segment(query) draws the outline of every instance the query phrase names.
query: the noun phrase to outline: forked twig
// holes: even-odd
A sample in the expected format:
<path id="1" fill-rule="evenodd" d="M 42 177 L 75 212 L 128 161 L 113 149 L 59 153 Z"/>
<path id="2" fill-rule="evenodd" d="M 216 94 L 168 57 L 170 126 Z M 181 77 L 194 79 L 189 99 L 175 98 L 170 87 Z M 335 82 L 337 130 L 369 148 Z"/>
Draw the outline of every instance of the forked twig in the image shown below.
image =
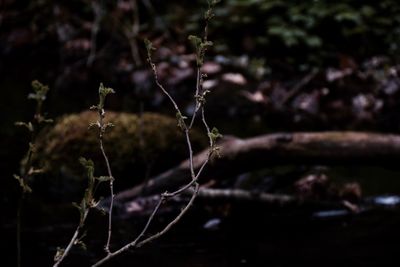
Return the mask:
<path id="1" fill-rule="evenodd" d="M 159 81 L 157 73 L 157 68 L 152 59 L 152 51 L 154 48 L 149 40 L 145 41 L 148 54 L 148 61 L 153 72 L 155 82 L 158 87 L 168 98 L 175 109 L 178 125 L 184 133 L 188 149 L 191 180 L 187 184 L 173 192 L 166 192 L 161 195 L 159 200 L 141 232 L 134 240 L 114 252 L 109 253 L 103 258 L 91 266 L 95 267 L 99 266 L 116 256 L 131 248 L 137 248 L 160 237 L 170 230 L 187 212 L 192 205 L 199 191 L 199 185 L 198 180 L 204 168 L 210 160 L 212 155 L 218 150 L 215 144 L 216 139 L 221 136 L 216 128 L 211 131 L 206 121 L 204 112 L 205 96 L 208 92 L 203 92 L 202 88 L 203 76 L 201 72 L 201 68 L 203 64 L 204 54 L 206 50 L 211 44 L 207 39 L 207 32 L 208 22 L 213 16 L 212 9 L 218 1 L 214 0 L 209 1 L 209 7 L 205 15 L 206 24 L 204 37 L 202 38 L 191 36 L 189 38 L 193 43 L 196 49 L 197 57 L 197 77 L 196 88 L 194 97 L 196 107 L 188 126 L 185 121 L 187 118 L 182 113 L 176 102 L 170 94 Z M 160 231 L 142 240 L 158 211 L 163 203 L 191 188 L 194 187 L 190 200 L 177 216 Z M 193 156 L 193 151 L 190 136 L 190 131 L 194 123 L 197 112 L 201 109 L 202 113 L 202 121 L 206 129 L 210 144 L 209 151 L 206 159 L 197 173 L 194 171 Z"/>
<path id="2" fill-rule="evenodd" d="M 88 185 L 83 198 L 79 204 L 74 203 L 74 206 L 77 207 L 80 213 L 80 221 L 69 243 L 65 249 L 58 248 L 55 257 L 54 256 L 55 263 L 52 267 L 58 267 L 68 254 L 74 245 L 83 243 L 78 236 L 85 224 L 90 209 L 95 207 L 99 204 L 95 199 L 94 195 L 97 187 L 101 182 L 109 181 L 111 196 L 111 201 L 109 213 L 108 228 L 108 235 L 107 242 L 105 246 L 105 250 L 109 255 L 110 251 L 109 248 L 112 232 L 112 211 L 114 195 L 113 184 L 114 177 L 113 177 L 109 161 L 103 145 L 103 137 L 106 131 L 106 129 L 113 126 L 111 123 L 104 123 L 105 113 L 104 107 L 106 96 L 115 92 L 113 89 L 104 87 L 103 84 L 100 84 L 99 91 L 99 101 L 98 105 L 92 107 L 89 109 L 98 111 L 99 116 L 98 121 L 89 125 L 89 128 L 98 127 L 98 138 L 100 149 L 107 167 L 108 176 L 94 177 L 94 165 L 93 161 L 82 158 L 80 160 L 81 164 L 86 168 L 88 179 Z"/>
<path id="3" fill-rule="evenodd" d="M 55 258 L 56 262 L 54 263 L 53 267 L 58 267 L 65 258 L 69 253 L 73 246 L 77 243 L 78 237 L 79 234 L 83 226 L 83 225 L 81 222 L 77 227 L 69 243 L 65 249 L 58 249 L 57 254 L 56 252 Z M 87 216 L 89 213 L 89 209 L 88 209 L 84 211 L 83 218 L 80 219 L 84 222 L 86 221 Z"/>
<path id="4" fill-rule="evenodd" d="M 193 204 L 199 190 L 199 185 L 200 184 L 196 183 L 193 193 L 189 202 L 173 220 L 163 229 L 159 232 L 141 241 L 140 240 L 144 235 L 154 218 L 164 200 L 166 200 L 165 196 L 162 193 L 160 200 L 157 204 L 149 218 L 145 226 L 137 238 L 133 242 L 129 243 L 118 250 L 108 255 L 93 265 L 91 267 L 97 267 L 103 264 L 112 258 L 132 248 L 137 248 L 142 246 L 158 238 L 166 233 L 180 220 Z"/>

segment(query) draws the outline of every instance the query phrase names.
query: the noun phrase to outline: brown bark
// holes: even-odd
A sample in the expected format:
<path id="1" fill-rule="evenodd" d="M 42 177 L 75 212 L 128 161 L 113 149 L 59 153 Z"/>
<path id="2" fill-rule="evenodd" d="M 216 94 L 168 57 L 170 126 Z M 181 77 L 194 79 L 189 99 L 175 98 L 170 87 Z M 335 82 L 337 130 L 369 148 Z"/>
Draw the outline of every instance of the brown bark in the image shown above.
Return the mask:
<path id="1" fill-rule="evenodd" d="M 323 200 L 308 198 L 303 198 L 298 196 L 292 195 L 261 193 L 238 189 L 216 189 L 202 188 L 198 194 L 198 201 L 205 201 L 209 203 L 215 201 L 233 203 L 256 203 L 267 206 L 288 207 L 288 206 L 295 207 L 300 206 L 304 207 L 308 206 L 309 207 L 331 209 L 345 208 L 353 212 L 358 211 L 356 205 L 344 200 L 336 199 L 338 200 Z"/>
<path id="2" fill-rule="evenodd" d="M 197 202 L 206 204 L 210 207 L 214 207 L 218 210 L 218 206 L 228 203 L 234 205 L 253 205 L 269 207 L 290 208 L 296 208 L 300 207 L 305 208 L 310 211 L 320 210 L 345 209 L 351 212 L 356 213 L 360 211 L 358 205 L 351 203 L 345 200 L 337 199 L 321 199 L 305 198 L 294 195 L 274 194 L 255 192 L 238 189 L 219 189 L 201 188 L 198 193 L 197 198 Z M 140 216 L 148 216 L 152 213 L 153 208 L 160 199 L 159 194 L 150 196 L 140 197 L 130 201 L 126 201 L 120 205 L 118 214 L 119 218 L 126 218 Z M 159 214 L 175 212 L 187 203 L 188 199 L 192 194 L 194 190 L 187 190 L 184 195 L 176 198 L 172 209 L 171 206 L 164 206 L 160 208 Z M 198 207 L 203 206 L 200 203 Z"/>
<path id="3" fill-rule="evenodd" d="M 199 181 L 205 181 L 214 177 L 221 178 L 259 168 L 282 164 L 325 164 L 329 165 L 338 164 L 369 164 L 382 165 L 400 162 L 400 135 L 356 132 L 316 132 L 314 133 L 281 133 L 264 135 L 247 139 L 227 138 L 220 144 L 221 158 L 215 159 L 207 166 Z M 144 191 L 146 195 L 174 189 L 188 182 L 190 178 L 189 163 L 187 159 L 177 166 L 154 177 L 148 183 Z M 117 200 L 122 201 L 136 197 L 142 192 L 142 184 L 115 195 Z M 207 156 L 207 151 L 203 151 L 194 157 L 194 170 L 198 169 Z"/>
<path id="4" fill-rule="evenodd" d="M 236 189 L 212 189 L 202 188 L 198 194 L 198 198 L 208 200 L 210 201 L 215 200 L 219 201 L 240 202 L 257 202 L 262 203 L 279 205 L 298 204 L 304 202 L 301 199 L 294 196 L 286 195 L 275 194 L 261 193 L 256 193 L 244 190 Z"/>

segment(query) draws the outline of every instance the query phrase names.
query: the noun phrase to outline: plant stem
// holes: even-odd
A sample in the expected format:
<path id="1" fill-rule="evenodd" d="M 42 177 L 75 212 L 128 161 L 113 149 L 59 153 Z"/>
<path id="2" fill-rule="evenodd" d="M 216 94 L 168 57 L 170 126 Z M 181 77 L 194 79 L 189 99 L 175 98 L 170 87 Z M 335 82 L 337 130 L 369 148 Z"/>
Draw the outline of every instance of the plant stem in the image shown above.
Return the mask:
<path id="1" fill-rule="evenodd" d="M 63 252 L 61 257 L 54 263 L 53 267 L 58 267 L 64 259 L 69 253 L 72 248 L 76 243 L 77 239 L 78 241 L 78 236 L 80 231 L 83 226 L 89 212 L 89 209 L 86 209 L 80 223 L 79 224 L 76 229 L 71 239 L 64 252 Z"/>
<path id="2" fill-rule="evenodd" d="M 118 250 L 114 252 L 109 254 L 105 257 L 90 267 L 97 267 L 103 264 L 112 258 L 126 251 L 131 248 L 136 247 L 140 247 L 147 243 L 148 243 L 158 238 L 163 235 L 170 230 L 173 226 L 179 222 L 182 217 L 186 214 L 189 209 L 193 204 L 199 190 L 199 184 L 195 182 L 195 188 L 191 198 L 189 202 L 173 220 L 159 232 L 147 238 L 140 242 L 139 243 L 140 238 L 144 235 L 148 228 L 151 222 L 154 218 L 162 203 L 166 199 L 163 194 L 160 199 L 148 220 L 145 227 L 136 239 Z"/>
<path id="3" fill-rule="evenodd" d="M 191 121 L 189 125 L 189 129 L 191 129 L 195 121 L 196 115 L 201 106 L 201 104 L 198 99 L 202 85 L 202 76 L 201 67 L 197 67 L 196 87 L 195 98 L 196 100 L 194 113 L 193 113 Z"/>
<path id="4" fill-rule="evenodd" d="M 97 267 L 114 257 L 133 247 L 140 247 L 160 237 L 170 230 L 173 226 L 179 222 L 180 220 L 193 204 L 199 191 L 199 186 L 198 179 L 207 163 L 208 163 L 215 149 L 214 143 L 216 138 L 213 139 L 208 125 L 205 119 L 204 108 L 203 106 L 205 93 L 202 92 L 202 80 L 203 76 L 201 72 L 201 65 L 198 64 L 197 69 L 197 75 L 195 93 L 195 110 L 188 126 L 184 120 L 185 118 L 180 111 L 179 107 L 174 99 L 158 80 L 157 69 L 156 65 L 152 61 L 151 56 L 152 44 L 148 41 L 146 45 L 148 50 L 148 61 L 153 72 L 156 84 L 167 97 L 173 105 L 176 112 L 177 112 L 178 126 L 184 131 L 189 153 L 189 164 L 191 181 L 179 189 L 171 193 L 167 192 L 160 195 L 159 201 L 153 210 L 144 227 L 136 239 L 112 253 L 108 249 L 108 254 L 102 259 L 91 266 L 93 267 Z M 156 214 L 160 208 L 163 202 L 180 194 L 192 187 L 193 185 L 195 187 L 190 200 L 177 216 L 159 232 L 150 236 L 144 240 L 140 241 L 147 231 Z M 202 121 L 206 129 L 210 144 L 210 148 L 207 157 L 196 174 L 194 169 L 193 152 L 190 136 L 190 131 L 195 121 L 197 113 L 201 109 Z M 209 14 L 212 7 L 209 2 L 209 8 L 207 12 L 205 29 L 204 30 L 204 43 L 207 43 L 208 23 L 211 17 Z M 113 194 L 111 200 L 111 206 L 114 200 Z M 102 129 L 102 121 L 100 121 L 100 129 Z M 205 53 L 205 49 L 201 52 L 201 53 Z M 197 63 L 201 60 L 197 59 Z"/>
<path id="5" fill-rule="evenodd" d="M 109 208 L 108 225 L 108 232 L 107 241 L 105 247 L 105 251 L 109 254 L 110 254 L 110 250 L 109 248 L 111 240 L 112 232 L 112 216 L 114 201 L 114 194 L 113 181 L 114 179 L 108 157 L 105 151 L 103 143 L 103 135 L 105 130 L 104 125 L 104 121 L 105 113 L 104 109 L 99 109 L 99 122 L 100 126 L 99 131 L 99 143 L 101 152 L 103 157 L 106 164 L 108 174 L 110 178 L 110 180 L 109 184 L 110 188 L 111 200 Z"/>

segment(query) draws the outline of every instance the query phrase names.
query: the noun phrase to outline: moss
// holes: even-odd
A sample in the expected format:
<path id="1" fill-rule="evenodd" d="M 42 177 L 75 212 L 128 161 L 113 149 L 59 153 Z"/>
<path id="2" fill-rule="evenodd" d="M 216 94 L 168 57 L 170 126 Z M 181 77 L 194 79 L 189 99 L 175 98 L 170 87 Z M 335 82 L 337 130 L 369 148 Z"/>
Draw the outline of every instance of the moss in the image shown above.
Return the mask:
<path id="1" fill-rule="evenodd" d="M 153 113 L 144 113 L 140 118 L 135 114 L 111 112 L 107 112 L 105 121 L 114 123 L 115 127 L 107 129 L 104 139 L 105 150 L 109 157 L 115 177 L 119 180 L 116 184 L 119 189 L 136 184 L 143 180 L 146 169 L 151 164 L 151 173 L 155 174 L 173 166 L 188 156 L 186 143 L 183 134 L 177 126 L 176 119 Z M 67 115 L 58 119 L 53 127 L 44 131 L 38 136 L 36 160 L 47 167 L 47 176 L 57 180 L 61 179 L 60 186 L 64 187 L 67 181 L 69 186 L 75 187 L 71 181 L 84 179 L 83 171 L 78 161 L 81 156 L 92 159 L 96 165 L 96 175 L 105 175 L 105 168 L 103 159 L 100 152 L 97 137 L 97 129 L 88 130 L 89 123 L 97 121 L 97 112 L 86 111 L 78 114 Z M 205 135 L 193 130 L 192 137 L 194 150 L 199 150 L 206 145 Z"/>

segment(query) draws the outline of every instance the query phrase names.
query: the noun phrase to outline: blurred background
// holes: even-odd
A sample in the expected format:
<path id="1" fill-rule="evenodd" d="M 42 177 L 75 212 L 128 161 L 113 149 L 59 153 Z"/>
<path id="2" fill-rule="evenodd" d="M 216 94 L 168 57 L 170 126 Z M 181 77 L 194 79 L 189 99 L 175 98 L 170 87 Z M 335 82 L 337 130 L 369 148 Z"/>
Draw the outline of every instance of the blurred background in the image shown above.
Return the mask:
<path id="1" fill-rule="evenodd" d="M 1 191 L 2 266 L 15 266 L 15 217 L 20 188 L 12 175 L 18 171 L 27 149 L 29 137 L 25 131 L 14 126 L 15 121 L 30 121 L 34 110 L 34 103 L 26 97 L 31 91 L 31 80 L 38 80 L 51 87 L 44 108 L 48 117 L 55 119 L 54 125 L 45 127 L 38 137 L 37 165 L 46 166 L 47 172 L 31 181 L 33 192 L 24 208 L 23 225 L 23 266 L 50 265 L 57 247 L 65 244 L 79 216 L 69 203 L 79 200 L 86 181 L 77 159 L 81 156 L 93 158 L 100 174 L 104 169 L 96 143 L 96 134 L 87 130 L 87 125 L 96 118 L 86 110 L 97 102 L 99 82 L 113 88 L 117 93 L 109 97 L 106 107 L 116 127 L 105 142 L 117 177 L 124 177 L 115 185 L 120 192 L 173 167 L 187 157 L 185 143 L 176 126 L 175 113 L 169 101 L 155 85 L 153 74 L 147 62 L 143 39 L 149 38 L 157 48 L 153 58 L 158 68 L 159 80 L 189 116 L 194 110 L 193 96 L 196 80 L 196 56 L 187 36 L 203 34 L 206 1 L 119 0 L 111 1 L 67 0 L 0 0 L 0 145 Z M 214 44 L 207 52 L 202 70 L 207 76 L 202 86 L 212 92 L 207 96 L 206 111 L 209 124 L 216 127 L 227 137 L 247 138 L 277 132 L 358 131 L 398 134 L 400 130 L 400 3 L 394 0 L 290 1 L 268 0 L 222 0 L 214 9 L 215 17 L 209 25 L 209 38 Z M 306 266 L 393 266 L 400 261 L 396 253 L 399 243 L 400 170 L 397 164 L 362 164 L 347 166 L 306 164 L 271 166 L 214 181 L 218 188 L 240 188 L 252 191 L 295 195 L 324 201 L 335 199 L 342 190 L 350 191 L 356 202 L 369 201 L 382 206 L 358 214 L 346 213 L 320 213 L 318 209 L 223 203 L 200 202 L 175 230 L 162 239 L 136 252 L 119 257 L 107 266 L 128 266 L 139 264 L 150 266 Z M 73 251 L 65 266 L 86 266 L 101 255 L 105 236 L 106 218 L 96 213 L 90 221 L 87 240 L 88 252 L 78 249 Z M 143 214 L 117 220 L 115 246 L 125 243 L 146 219 Z M 193 134 L 194 149 L 197 153 L 208 144 L 200 123 Z M 164 212 L 159 221 L 160 225 L 172 216 L 173 209 Z M 107 197 L 108 191 L 105 185 L 99 192 Z M 304 193 L 304 184 L 310 187 Z"/>

